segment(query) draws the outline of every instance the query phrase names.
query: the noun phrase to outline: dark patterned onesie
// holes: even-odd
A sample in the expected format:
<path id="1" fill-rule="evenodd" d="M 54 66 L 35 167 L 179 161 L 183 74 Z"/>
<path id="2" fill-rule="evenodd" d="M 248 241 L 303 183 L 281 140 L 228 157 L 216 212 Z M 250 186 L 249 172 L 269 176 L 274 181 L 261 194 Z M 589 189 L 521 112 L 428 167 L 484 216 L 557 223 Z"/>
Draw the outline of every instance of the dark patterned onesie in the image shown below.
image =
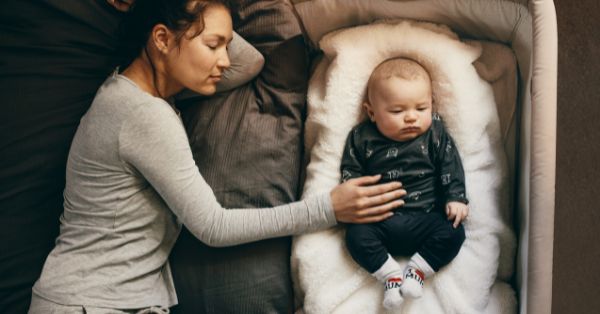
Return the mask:
<path id="1" fill-rule="evenodd" d="M 456 256 L 464 239 L 464 229 L 460 226 L 454 230 L 451 222 L 447 221 L 443 208 L 447 202 L 455 201 L 467 204 L 464 173 L 460 157 L 452 139 L 447 132 L 439 115 L 434 113 L 431 126 L 426 132 L 411 140 L 400 142 L 386 138 L 371 121 L 364 122 L 352 129 L 347 139 L 341 167 L 343 181 L 360 176 L 382 174 L 381 182 L 400 181 L 408 194 L 404 197 L 405 205 L 395 210 L 395 215 L 380 223 L 361 225 L 349 225 L 347 232 L 347 244 L 352 255 L 359 264 L 372 273 L 376 270 L 387 260 L 387 253 L 408 255 L 419 252 L 435 271 L 448 263 Z"/>

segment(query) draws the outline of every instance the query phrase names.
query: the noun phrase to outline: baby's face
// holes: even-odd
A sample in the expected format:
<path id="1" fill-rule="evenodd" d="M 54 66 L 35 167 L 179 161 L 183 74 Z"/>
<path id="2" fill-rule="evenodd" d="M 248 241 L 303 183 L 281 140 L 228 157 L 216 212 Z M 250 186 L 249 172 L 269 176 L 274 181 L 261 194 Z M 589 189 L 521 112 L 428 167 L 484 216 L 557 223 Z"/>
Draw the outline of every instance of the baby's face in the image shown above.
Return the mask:
<path id="1" fill-rule="evenodd" d="M 371 102 L 366 104 L 368 113 L 371 120 L 375 122 L 377 127 L 382 134 L 388 138 L 398 141 L 407 141 L 415 138 L 427 131 L 431 125 L 432 121 L 432 102 L 431 87 L 428 79 L 418 78 L 411 80 L 406 80 L 401 78 L 393 77 L 374 83 L 369 93 Z"/>

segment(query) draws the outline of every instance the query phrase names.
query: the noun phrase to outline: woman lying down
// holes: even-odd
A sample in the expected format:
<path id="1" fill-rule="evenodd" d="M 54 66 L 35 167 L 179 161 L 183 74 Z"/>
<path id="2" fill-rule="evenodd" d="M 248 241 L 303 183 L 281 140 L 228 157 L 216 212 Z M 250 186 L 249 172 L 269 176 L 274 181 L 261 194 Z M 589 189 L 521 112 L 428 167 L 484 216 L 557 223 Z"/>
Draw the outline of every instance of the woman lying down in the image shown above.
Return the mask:
<path id="1" fill-rule="evenodd" d="M 186 88 L 203 95 L 213 95 L 224 71 L 230 64 L 227 47 L 232 38 L 232 22 L 228 2 L 215 0 L 149 0 L 136 2 L 128 18 L 128 49 L 122 52 L 127 59 L 100 87 L 90 108 L 81 120 L 69 153 L 60 234 L 33 289 L 30 313 L 164 313 L 178 302 L 167 260 L 183 223 L 200 241 L 213 246 L 225 246 L 325 229 L 339 222 L 367 223 L 380 221 L 393 215 L 390 210 L 404 203 L 400 199 L 405 193 L 398 181 L 378 185 L 379 176 L 362 177 L 345 182 L 325 193 L 294 203 L 260 210 L 252 209 L 224 210 L 196 167 L 183 125 L 175 109 L 167 100 Z"/>

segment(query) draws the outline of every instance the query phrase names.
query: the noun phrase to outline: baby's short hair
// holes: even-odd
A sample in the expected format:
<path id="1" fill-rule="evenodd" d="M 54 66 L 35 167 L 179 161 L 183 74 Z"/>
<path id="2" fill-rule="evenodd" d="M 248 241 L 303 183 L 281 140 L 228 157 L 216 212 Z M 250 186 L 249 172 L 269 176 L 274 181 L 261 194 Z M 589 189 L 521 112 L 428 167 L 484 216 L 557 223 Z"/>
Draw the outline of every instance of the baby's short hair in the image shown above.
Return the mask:
<path id="1" fill-rule="evenodd" d="M 428 72 L 417 62 L 408 58 L 398 57 L 396 58 L 388 59 L 378 65 L 372 72 L 367 85 L 368 90 L 371 89 L 373 83 L 379 81 L 386 80 L 390 78 L 395 77 L 407 80 L 422 79 L 429 81 L 430 79 Z"/>

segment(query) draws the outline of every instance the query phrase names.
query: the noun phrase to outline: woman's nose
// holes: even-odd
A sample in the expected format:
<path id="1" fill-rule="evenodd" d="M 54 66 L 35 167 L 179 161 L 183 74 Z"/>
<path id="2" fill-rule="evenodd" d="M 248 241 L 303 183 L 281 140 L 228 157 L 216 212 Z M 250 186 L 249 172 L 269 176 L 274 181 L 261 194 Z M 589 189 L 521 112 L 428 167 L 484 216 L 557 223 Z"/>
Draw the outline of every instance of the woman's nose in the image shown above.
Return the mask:
<path id="1" fill-rule="evenodd" d="M 219 57 L 217 61 L 217 66 L 220 68 L 224 69 L 229 67 L 230 65 L 230 61 L 229 56 L 227 50 L 224 50 L 224 51 Z"/>

